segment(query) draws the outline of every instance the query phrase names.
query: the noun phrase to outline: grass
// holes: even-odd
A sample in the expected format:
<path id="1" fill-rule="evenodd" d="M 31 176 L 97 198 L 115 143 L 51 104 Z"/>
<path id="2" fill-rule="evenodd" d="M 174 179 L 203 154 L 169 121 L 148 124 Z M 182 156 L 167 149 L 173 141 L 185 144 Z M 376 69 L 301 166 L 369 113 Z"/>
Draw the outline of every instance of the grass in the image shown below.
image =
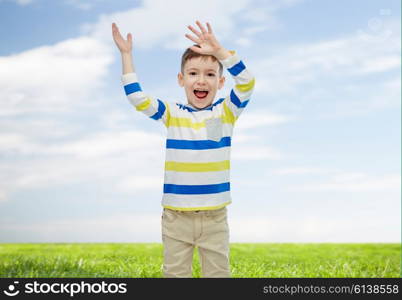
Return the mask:
<path id="1" fill-rule="evenodd" d="M 336 277 L 400 277 L 401 249 L 401 244 L 337 244 L 327 243 L 313 244 L 291 243 L 252 244 L 232 243 L 230 254 L 232 277 L 248 278 L 309 277 L 331 278 Z M 163 249 L 161 244 L 153 243 L 120 243 L 102 244 L 94 243 L 52 244 L 0 244 L 0 277 L 80 277 L 124 277 L 139 278 L 162 277 Z M 201 270 L 197 252 L 194 253 L 193 277 L 201 277 Z"/>

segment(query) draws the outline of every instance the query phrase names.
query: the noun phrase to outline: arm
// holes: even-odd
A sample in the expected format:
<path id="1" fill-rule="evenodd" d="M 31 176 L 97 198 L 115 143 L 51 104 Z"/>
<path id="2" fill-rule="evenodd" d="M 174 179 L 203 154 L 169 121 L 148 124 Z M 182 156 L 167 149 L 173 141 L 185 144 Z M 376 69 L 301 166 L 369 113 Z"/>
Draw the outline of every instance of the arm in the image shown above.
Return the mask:
<path id="1" fill-rule="evenodd" d="M 127 33 L 127 40 L 124 40 L 120 33 L 118 28 L 116 24 L 114 22 L 112 25 L 112 33 L 114 41 L 115 41 L 116 45 L 120 51 L 122 60 L 123 74 L 131 73 L 135 73 L 132 58 L 132 37 L 131 33 Z"/>
<path id="2" fill-rule="evenodd" d="M 114 22 L 112 25 L 112 30 L 113 38 L 117 46 L 121 53 L 122 65 L 122 81 L 126 95 L 129 101 L 137 110 L 142 112 L 149 117 L 155 120 L 160 121 L 160 120 L 168 127 L 170 112 L 168 103 L 148 96 L 143 92 L 136 75 L 133 63 L 132 54 L 132 38 L 131 33 L 127 33 L 127 40 L 124 40 L 120 33 L 118 28 Z"/>
<path id="3" fill-rule="evenodd" d="M 195 29 L 191 26 L 187 26 L 196 36 L 196 37 L 186 34 L 185 36 L 200 46 L 200 48 L 195 46 L 191 47 L 192 50 L 201 54 L 208 55 L 212 55 L 216 57 L 228 71 L 232 76 L 235 82 L 235 86 L 231 91 L 229 96 L 225 98 L 223 104 L 225 117 L 229 122 L 234 123 L 237 119 L 248 103 L 251 95 L 254 89 L 255 80 L 253 75 L 249 71 L 234 51 L 228 51 L 218 42 L 212 31 L 212 29 L 209 23 L 207 23 L 208 32 L 205 28 L 198 20 L 196 23 L 200 28 L 201 32 Z"/>
<path id="4" fill-rule="evenodd" d="M 130 53 L 122 52 L 121 55 L 122 61 L 123 75 L 126 74 L 131 73 L 135 73 L 134 67 L 133 64 L 132 54 Z"/>
<path id="5" fill-rule="evenodd" d="M 234 87 L 230 90 L 230 95 L 226 97 L 223 103 L 224 110 L 226 118 L 233 124 L 244 110 L 248 103 L 252 93 L 254 91 L 255 79 L 253 75 L 249 71 L 241 59 L 237 55 L 233 50 L 233 54 L 224 60 L 220 60 L 222 64 L 228 71 L 231 75 L 235 82 Z"/>

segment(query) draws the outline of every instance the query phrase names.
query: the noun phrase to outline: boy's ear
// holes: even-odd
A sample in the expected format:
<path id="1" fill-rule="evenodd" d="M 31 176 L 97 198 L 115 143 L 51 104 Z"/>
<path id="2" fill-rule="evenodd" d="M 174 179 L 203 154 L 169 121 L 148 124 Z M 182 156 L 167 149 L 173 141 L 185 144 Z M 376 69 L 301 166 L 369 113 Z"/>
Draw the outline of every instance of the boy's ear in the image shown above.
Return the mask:
<path id="1" fill-rule="evenodd" d="M 223 76 L 222 76 L 219 78 L 218 89 L 221 89 L 224 85 L 225 81 L 225 77 Z"/>
<path id="2" fill-rule="evenodd" d="M 183 75 L 180 71 L 178 74 L 178 82 L 181 87 L 185 86 L 184 85 Z"/>

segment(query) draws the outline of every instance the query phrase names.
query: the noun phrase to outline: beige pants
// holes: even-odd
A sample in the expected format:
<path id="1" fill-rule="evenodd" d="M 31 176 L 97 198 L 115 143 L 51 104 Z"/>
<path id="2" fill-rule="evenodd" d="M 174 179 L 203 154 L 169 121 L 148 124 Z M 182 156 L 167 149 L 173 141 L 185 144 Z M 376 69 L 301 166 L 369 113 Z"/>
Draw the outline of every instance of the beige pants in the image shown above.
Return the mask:
<path id="1" fill-rule="evenodd" d="M 217 210 L 195 211 L 178 211 L 164 208 L 162 216 L 162 237 L 164 248 L 164 254 L 163 275 L 165 278 L 172 277 L 192 277 L 192 266 L 194 247 L 198 247 L 202 273 L 203 277 L 230 277 L 229 258 L 229 230 L 227 220 L 227 209 L 225 207 Z"/>

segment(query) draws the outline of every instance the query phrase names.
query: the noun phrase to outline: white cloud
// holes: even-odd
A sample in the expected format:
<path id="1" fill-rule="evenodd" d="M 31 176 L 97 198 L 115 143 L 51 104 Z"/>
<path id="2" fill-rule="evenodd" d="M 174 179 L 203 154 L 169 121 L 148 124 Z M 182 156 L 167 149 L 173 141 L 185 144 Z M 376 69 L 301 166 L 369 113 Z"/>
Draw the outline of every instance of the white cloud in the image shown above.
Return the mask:
<path id="1" fill-rule="evenodd" d="M 361 72 L 365 73 L 386 72 L 386 71 L 396 69 L 400 67 L 401 61 L 400 55 L 390 55 L 386 56 L 380 56 L 378 57 L 374 60 L 368 60 L 361 63 Z"/>
<path id="2" fill-rule="evenodd" d="M 66 4 L 70 5 L 76 8 L 83 10 L 88 10 L 92 8 L 97 3 L 95 2 L 99 2 L 99 0 L 98 1 L 94 0 L 65 0 Z"/>
<path id="3" fill-rule="evenodd" d="M 300 89 L 299 85 L 310 81 L 319 79 L 323 76 L 340 76 L 347 77 L 398 69 L 400 67 L 399 46 L 399 38 L 394 35 L 385 43 L 378 43 L 361 39 L 356 36 L 347 37 L 334 40 L 325 41 L 311 44 L 305 44 L 295 45 L 285 50 L 280 54 L 253 64 L 253 69 L 259 82 L 264 81 L 258 84 L 259 90 L 268 93 L 295 90 Z"/>
<path id="4" fill-rule="evenodd" d="M 234 160 L 244 160 L 248 161 L 259 160 L 267 160 L 265 159 L 276 160 L 283 159 L 284 155 L 277 150 L 272 147 L 268 146 L 264 146 L 249 144 L 245 145 L 241 143 L 236 143 L 236 147 L 233 147 L 231 151 L 231 158 Z"/>
<path id="5" fill-rule="evenodd" d="M 245 130 L 242 134 L 241 130 L 239 133 L 235 133 L 232 137 L 233 142 L 237 144 L 238 143 L 250 144 L 250 143 L 258 141 L 260 137 L 257 135 L 253 134 L 249 132 L 245 132 Z"/>
<path id="6" fill-rule="evenodd" d="M 21 117 L 17 121 L 12 117 L 6 118 L 5 116 L 0 122 L 0 151 L 7 151 L 7 149 L 19 146 L 11 140 L 18 139 L 23 143 L 18 148 L 23 151 L 24 144 L 29 143 L 29 141 L 57 138 L 70 137 L 77 136 L 82 129 L 81 125 L 77 123 L 68 122 L 57 116 L 48 117 L 43 115 L 42 114 L 40 119 L 33 115 L 27 118 Z M 11 139 L 10 143 L 6 139 Z"/>
<path id="7" fill-rule="evenodd" d="M 247 111 L 246 113 L 242 114 L 239 118 L 236 123 L 236 129 L 248 129 L 262 127 L 272 126 L 289 122 L 290 121 L 294 121 L 295 117 L 288 116 L 281 114 L 277 114 L 266 111 L 260 111 L 256 112 L 252 111 Z"/>
<path id="8" fill-rule="evenodd" d="M 116 22 L 124 36 L 130 31 L 133 35 L 134 48 L 148 49 L 160 45 L 169 49 L 183 49 L 193 43 L 183 36 L 187 32 L 186 25 L 194 24 L 195 19 L 204 22 L 210 22 L 221 42 L 238 38 L 238 24 L 243 28 L 250 39 L 253 34 L 269 29 L 274 29 L 277 23 L 273 13 L 278 10 L 298 3 L 298 1 L 275 1 L 265 2 L 257 9 L 259 1 L 247 0 L 237 0 L 235 5 L 229 0 L 186 1 L 174 0 L 168 2 L 161 0 L 144 0 L 142 6 L 131 10 L 102 16 L 96 24 L 85 24 L 82 28 L 83 32 L 100 40 L 111 42 L 111 22 Z M 240 43 L 247 45 L 250 41 L 240 40 Z M 173 17 L 162 17 L 164 16 L 175 16 Z"/>
<path id="9" fill-rule="evenodd" d="M 244 29 L 243 30 L 244 35 L 247 36 L 252 35 L 256 33 L 263 32 L 269 29 L 267 25 L 256 25 L 258 26 L 247 27 Z"/>
<path id="10" fill-rule="evenodd" d="M 290 167 L 288 168 L 284 168 L 278 169 L 271 171 L 273 174 L 280 175 L 298 175 L 315 174 L 319 174 L 331 172 L 332 171 L 327 169 L 316 167 Z"/>
<path id="11" fill-rule="evenodd" d="M 0 147 L 2 155 L 10 157 L 9 161 L 2 162 L 2 171 L 0 175 L 0 189 L 2 193 L 0 201 L 10 200 L 11 193 L 25 189 L 36 189 L 47 188 L 50 184 L 54 187 L 72 184 L 89 184 L 105 182 L 105 186 L 110 186 L 110 190 L 116 185 L 121 192 L 131 194 L 135 190 L 152 189 L 155 185 L 149 185 L 127 184 L 134 172 L 146 178 L 151 174 L 160 174 L 163 179 L 164 138 L 156 134 L 134 129 L 128 131 L 114 131 L 97 133 L 68 141 L 53 143 L 47 143 L 18 134 L 0 135 Z"/>
<path id="12" fill-rule="evenodd" d="M 21 134 L 4 134 L 0 135 L 0 146 L 3 153 L 11 152 L 17 155 L 26 155 L 30 154 L 39 156 L 66 155 L 79 158 L 91 158 L 95 159 L 99 157 L 104 157 L 118 154 L 122 152 L 134 150 L 148 152 L 152 144 L 159 143 L 162 148 L 164 138 L 160 135 L 134 129 L 129 131 L 118 131 L 100 132 L 81 137 L 81 138 L 68 141 L 64 141 L 55 143 L 46 143 L 31 139 L 29 136 Z"/>
<path id="13" fill-rule="evenodd" d="M 271 107 L 280 106 L 276 111 L 307 111 L 314 115 L 331 116 L 342 116 L 376 111 L 379 107 L 392 107 L 400 105 L 400 76 L 396 73 L 400 68 L 400 22 L 391 18 L 384 23 L 384 28 L 388 28 L 393 32 L 386 39 L 381 41 L 365 38 L 357 33 L 338 38 L 305 44 L 292 45 L 286 49 L 279 47 L 275 52 L 270 48 L 272 55 L 268 58 L 248 62 L 259 83 L 256 86 L 256 93 L 260 96 L 276 99 L 275 103 L 271 103 Z M 390 85 L 386 85 L 388 79 L 379 77 L 374 81 L 372 76 L 379 76 L 383 74 L 394 74 L 395 78 Z"/>
<path id="14" fill-rule="evenodd" d="M 252 41 L 250 39 L 246 38 L 239 38 L 235 40 L 235 44 L 236 44 L 243 47 L 248 47 L 252 45 Z"/>
<path id="15" fill-rule="evenodd" d="M 0 192 L 0 202 L 3 202 L 7 200 L 7 196 L 6 191 L 2 190 Z"/>
<path id="16" fill-rule="evenodd" d="M 163 137 L 151 133 L 138 130 L 124 131 L 99 132 L 75 141 L 60 143 L 53 146 L 48 146 L 44 149 L 45 153 L 50 155 L 57 154 L 73 155 L 74 157 L 91 158 L 104 157 L 118 155 L 122 153 L 128 153 L 134 149 L 136 155 L 146 154 L 150 149 L 152 144 L 157 144 L 163 149 Z M 140 153 L 142 149 L 144 152 Z"/>
<path id="17" fill-rule="evenodd" d="M 20 5 L 24 5 L 22 6 L 29 4 L 33 2 L 33 0 L 16 0 L 16 2 Z"/>
<path id="18" fill-rule="evenodd" d="M 400 190 L 401 178 L 399 174 L 388 174 L 381 176 L 373 176 L 363 173 L 346 173 L 333 176 L 332 178 L 318 182 L 303 184 L 298 185 L 298 184 L 289 186 L 290 190 L 305 191 L 339 191 L 364 192 L 382 190 L 390 191 L 391 190 Z"/>
<path id="19" fill-rule="evenodd" d="M 133 35 L 134 48 L 150 48 L 161 44 L 167 48 L 178 48 L 182 49 L 190 44 L 184 36 L 186 32 L 186 25 L 193 24 L 196 19 L 204 22 L 213 20 L 212 26 L 224 38 L 232 33 L 234 29 L 234 24 L 231 16 L 248 6 L 249 0 L 243 0 L 239 1 L 234 5 L 228 5 L 229 1 L 216 1 L 208 0 L 203 2 L 195 1 L 171 1 L 167 2 L 162 0 L 150 1 L 143 1 L 143 6 L 130 10 L 102 16 L 98 22 L 94 24 L 87 24 L 82 28 L 85 32 L 98 39 L 107 41 L 111 41 L 111 26 L 112 22 L 116 22 L 124 36 L 130 31 Z M 160 16 L 170 16 L 174 15 L 174 18 L 165 18 Z M 176 13 L 180 11 L 184 11 L 187 13 Z"/>
<path id="20" fill-rule="evenodd" d="M 273 126 L 289 122 L 294 120 L 294 117 L 286 116 L 281 114 L 277 114 L 269 112 L 260 111 L 256 112 L 253 111 L 242 114 L 236 123 L 233 139 L 233 146 L 231 152 L 231 158 L 235 160 L 244 160 L 248 161 L 261 160 L 277 160 L 284 159 L 285 155 L 279 151 L 279 150 L 272 146 L 262 144 L 260 143 L 266 139 L 262 136 L 251 132 L 251 129 L 266 128 L 269 126 Z"/>
<path id="21" fill-rule="evenodd" d="M 111 130 L 120 130 L 129 124 L 129 121 L 133 119 L 131 118 L 134 114 L 138 114 L 138 112 L 133 108 L 133 109 L 124 111 L 115 109 L 110 109 L 107 114 L 103 114 L 99 116 L 99 119 L 103 126 Z M 124 102 L 124 97 L 122 94 L 122 99 Z"/>
<path id="22" fill-rule="evenodd" d="M 163 188 L 163 180 L 164 180 L 162 172 L 159 172 L 161 176 L 143 175 L 139 176 L 130 176 L 126 177 L 118 182 L 116 186 L 117 191 L 123 192 L 125 194 L 129 194 L 136 195 L 139 190 L 157 190 Z"/>
<path id="23" fill-rule="evenodd" d="M 68 5 L 70 5 L 78 9 L 84 10 L 88 10 L 91 9 L 95 5 L 104 0 L 62 0 Z M 24 6 L 38 1 L 36 0 L 0 0 L 0 3 L 6 1 L 10 2 L 14 2 L 19 5 Z"/>
<path id="24" fill-rule="evenodd" d="M 13 2 L 21 6 L 25 6 L 34 2 L 33 0 L 0 0 L 0 4 L 1 2 L 5 2 L 7 1 L 9 2 Z"/>
<path id="25" fill-rule="evenodd" d="M 345 171 L 338 168 L 314 167 L 307 166 L 303 167 L 289 167 L 267 170 L 263 176 L 250 180 L 246 179 L 239 181 L 239 185 L 258 187 L 262 187 L 266 186 L 267 178 L 282 176 L 291 176 L 298 179 L 295 184 L 290 178 L 286 178 L 284 185 L 287 191 L 306 192 L 328 191 L 345 192 L 361 192 L 382 191 L 393 192 L 401 189 L 401 178 L 400 174 L 386 173 L 381 175 L 368 173 L 357 171 Z M 277 156 L 273 155 L 274 159 L 284 159 L 284 154 L 278 153 Z M 254 149 L 247 154 L 254 153 Z M 241 151 L 246 156 L 245 151 Z M 266 150 L 267 159 L 269 158 Z M 259 154 L 257 149 L 257 156 Z"/>
<path id="26" fill-rule="evenodd" d="M 88 99 L 96 96 L 96 90 L 102 86 L 102 81 L 107 74 L 107 70 L 113 59 L 108 47 L 94 39 L 86 37 L 66 40 L 51 46 L 44 46 L 36 48 L 14 55 L 0 57 L 0 97 L 2 101 L 0 105 L 0 115 L 14 115 L 35 112 L 58 112 L 71 110 L 74 106 L 79 107 L 89 107 L 92 103 Z"/>

